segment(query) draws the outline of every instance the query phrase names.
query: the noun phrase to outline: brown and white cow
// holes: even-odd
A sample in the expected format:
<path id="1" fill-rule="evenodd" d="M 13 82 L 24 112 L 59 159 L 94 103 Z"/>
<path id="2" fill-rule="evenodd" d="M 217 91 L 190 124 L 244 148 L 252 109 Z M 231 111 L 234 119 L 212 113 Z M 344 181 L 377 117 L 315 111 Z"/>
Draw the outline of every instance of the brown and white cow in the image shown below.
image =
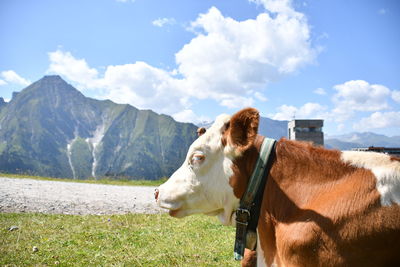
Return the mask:
<path id="1" fill-rule="evenodd" d="M 257 266 L 400 266 L 400 160 L 387 155 L 369 152 L 343 152 L 316 147 L 310 144 L 282 139 L 276 145 L 275 155 L 265 188 L 258 225 Z M 161 207 L 168 209 L 170 215 L 178 218 L 197 213 L 217 215 L 223 224 L 234 224 L 234 212 L 245 190 L 258 156 L 263 137 L 257 134 L 259 119 L 258 111 L 249 107 L 232 116 L 224 115 L 218 117 L 213 125 L 191 145 L 183 165 L 158 189 L 157 202 Z"/>

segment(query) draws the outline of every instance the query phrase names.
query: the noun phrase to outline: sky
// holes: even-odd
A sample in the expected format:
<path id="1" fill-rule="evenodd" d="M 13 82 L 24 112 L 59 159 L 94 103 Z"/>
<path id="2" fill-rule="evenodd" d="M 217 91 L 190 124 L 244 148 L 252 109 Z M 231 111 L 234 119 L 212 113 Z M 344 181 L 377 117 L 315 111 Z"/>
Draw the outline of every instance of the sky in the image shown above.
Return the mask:
<path id="1" fill-rule="evenodd" d="M 303 119 L 324 119 L 324 132 L 329 135 L 338 135 L 353 132 L 373 132 L 390 136 L 400 135 L 400 1 L 392 0 L 169 0 L 0 0 L 0 96 L 9 102 L 13 91 L 19 91 L 46 75 L 58 74 L 88 97 L 111 100 L 117 103 L 127 103 L 141 109 L 149 109 L 172 116 L 178 121 L 198 123 L 213 120 L 221 113 L 232 114 L 244 107 L 256 107 L 262 116 L 280 120 Z"/>

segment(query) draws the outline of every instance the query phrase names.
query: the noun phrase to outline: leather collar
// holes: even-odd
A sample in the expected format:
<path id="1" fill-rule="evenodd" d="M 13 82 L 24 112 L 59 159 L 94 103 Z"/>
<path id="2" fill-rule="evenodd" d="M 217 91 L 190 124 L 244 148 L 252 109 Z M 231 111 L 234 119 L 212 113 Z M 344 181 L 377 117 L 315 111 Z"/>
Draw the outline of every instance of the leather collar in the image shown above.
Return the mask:
<path id="1" fill-rule="evenodd" d="M 258 158 L 245 192 L 241 198 L 239 207 L 236 211 L 236 234 L 234 252 L 234 256 L 235 260 L 239 260 L 243 259 L 245 247 L 255 251 L 257 243 L 257 237 L 256 230 L 260 213 L 261 204 L 264 191 L 275 150 L 276 140 L 268 138 L 264 138 L 262 142 Z"/>

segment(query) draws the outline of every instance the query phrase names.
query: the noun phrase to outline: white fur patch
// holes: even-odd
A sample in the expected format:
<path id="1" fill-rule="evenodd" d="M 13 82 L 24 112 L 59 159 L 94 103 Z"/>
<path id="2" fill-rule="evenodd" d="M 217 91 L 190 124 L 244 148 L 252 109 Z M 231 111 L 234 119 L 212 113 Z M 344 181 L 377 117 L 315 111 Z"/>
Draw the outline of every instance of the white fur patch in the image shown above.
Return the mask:
<path id="1" fill-rule="evenodd" d="M 341 159 L 346 163 L 348 163 L 355 167 L 368 169 L 372 171 L 375 176 L 377 180 L 376 187 L 381 196 L 381 206 L 389 206 L 393 204 L 400 204 L 400 162 L 396 161 L 390 159 L 390 156 L 384 154 L 372 152 L 346 151 L 342 152 Z"/>
<path id="2" fill-rule="evenodd" d="M 257 230 L 257 245 L 256 249 L 257 257 L 257 267 L 261 267 L 266 266 L 265 258 L 264 255 L 264 251 L 262 250 L 259 235 Z"/>

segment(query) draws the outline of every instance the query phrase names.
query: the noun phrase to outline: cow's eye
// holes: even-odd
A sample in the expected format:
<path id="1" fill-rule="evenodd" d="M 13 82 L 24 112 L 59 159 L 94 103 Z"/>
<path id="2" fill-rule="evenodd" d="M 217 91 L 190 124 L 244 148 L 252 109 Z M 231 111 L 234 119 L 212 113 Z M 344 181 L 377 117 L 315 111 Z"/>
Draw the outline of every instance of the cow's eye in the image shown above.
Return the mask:
<path id="1" fill-rule="evenodd" d="M 191 164 L 194 165 L 202 163 L 205 159 L 205 158 L 204 154 L 200 153 L 197 153 L 193 154 L 193 155 L 191 159 Z"/>

